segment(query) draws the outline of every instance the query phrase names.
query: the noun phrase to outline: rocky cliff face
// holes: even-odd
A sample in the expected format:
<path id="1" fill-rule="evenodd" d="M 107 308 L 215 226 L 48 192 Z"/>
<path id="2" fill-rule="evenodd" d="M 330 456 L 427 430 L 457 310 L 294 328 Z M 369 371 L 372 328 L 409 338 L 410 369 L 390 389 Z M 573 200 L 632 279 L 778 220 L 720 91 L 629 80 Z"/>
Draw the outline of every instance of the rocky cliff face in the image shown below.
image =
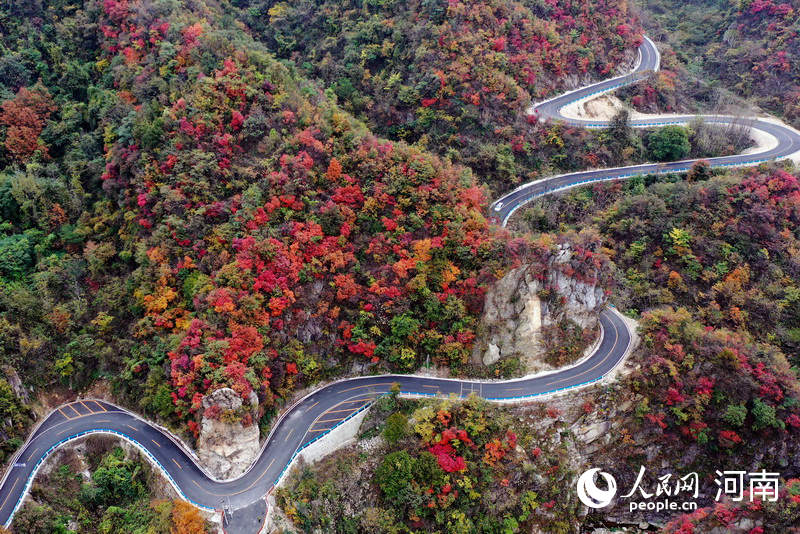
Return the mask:
<path id="1" fill-rule="evenodd" d="M 28 392 L 15 369 L 10 366 L 3 366 L 2 370 L 4 373 L 7 381 L 11 387 L 14 393 L 20 400 L 24 404 L 30 404 L 31 400 Z"/>
<path id="2" fill-rule="evenodd" d="M 242 408 L 242 398 L 231 388 L 220 388 L 203 399 L 204 412 L 215 405 L 220 415 L 216 417 L 203 417 L 197 444 L 197 455 L 211 474 L 220 479 L 236 477 L 244 472 L 258 456 L 260 450 L 258 425 L 254 424 L 245 426 L 236 419 L 226 417 L 226 415 L 240 412 Z M 249 400 L 253 410 L 257 411 L 258 404 L 257 397 L 253 394 Z"/>
<path id="3" fill-rule="evenodd" d="M 551 261 L 552 267 L 543 278 L 541 271 L 530 266 L 523 266 L 511 271 L 494 285 L 487 295 L 481 324 L 482 334 L 473 351 L 473 361 L 490 365 L 502 358 L 517 357 L 523 362 L 526 372 L 531 373 L 551 369 L 542 359 L 546 346 L 544 332 L 550 327 L 557 325 L 567 318 L 583 328 L 594 328 L 597 324 L 597 316 L 607 302 L 605 291 L 596 284 L 589 284 L 567 276 L 558 269 L 559 264 L 567 263 L 570 258 L 570 250 L 564 249 Z"/>

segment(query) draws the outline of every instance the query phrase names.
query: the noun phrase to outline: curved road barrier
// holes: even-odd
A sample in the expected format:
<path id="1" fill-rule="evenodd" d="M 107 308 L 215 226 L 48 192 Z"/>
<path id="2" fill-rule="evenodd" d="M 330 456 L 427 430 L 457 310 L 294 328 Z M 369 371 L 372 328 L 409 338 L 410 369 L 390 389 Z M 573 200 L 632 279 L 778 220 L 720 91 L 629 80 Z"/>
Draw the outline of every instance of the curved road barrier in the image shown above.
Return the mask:
<path id="1" fill-rule="evenodd" d="M 506 381 L 484 381 L 449 379 L 410 375 L 380 375 L 341 380 L 320 388 L 291 405 L 274 425 L 257 459 L 245 473 L 233 480 L 216 480 L 198 464 L 195 455 L 167 431 L 124 409 L 102 400 L 80 400 L 58 407 L 41 422 L 15 456 L 0 484 L 0 524 L 9 526 L 46 457 L 63 444 L 93 433 L 118 436 L 139 448 L 167 478 L 181 497 L 199 507 L 208 510 L 236 510 L 264 498 L 280 480 L 293 459 L 304 449 L 368 407 L 376 398 L 389 392 L 393 384 L 398 384 L 404 396 L 467 398 L 471 393 L 495 402 L 512 402 L 530 399 L 592 384 L 606 377 L 622 360 L 630 348 L 633 334 L 617 310 L 610 307 L 600 314 L 601 340 L 594 353 L 576 365 L 550 373 Z M 658 165 L 650 164 L 556 176 L 525 185 L 497 200 L 489 210 L 505 225 L 514 211 L 536 197 L 594 181 L 620 179 L 640 174 L 686 171 L 694 161 L 685 161 Z M 660 57 L 654 44 L 647 37 L 639 49 L 637 65 L 631 73 L 562 95 L 532 108 L 540 117 L 561 120 L 575 126 L 603 128 L 608 122 L 567 119 L 560 110 L 568 104 L 639 81 L 659 67 Z M 713 166 L 746 165 L 787 157 L 800 149 L 800 134 L 790 128 L 755 118 L 751 125 L 774 136 L 778 141 L 777 146 L 758 154 L 723 157 L 709 160 Z M 689 122 L 694 116 L 671 117 L 661 120 L 657 117 L 632 123 L 636 126 L 656 126 Z M 714 116 L 710 120 L 730 123 L 734 118 Z"/>

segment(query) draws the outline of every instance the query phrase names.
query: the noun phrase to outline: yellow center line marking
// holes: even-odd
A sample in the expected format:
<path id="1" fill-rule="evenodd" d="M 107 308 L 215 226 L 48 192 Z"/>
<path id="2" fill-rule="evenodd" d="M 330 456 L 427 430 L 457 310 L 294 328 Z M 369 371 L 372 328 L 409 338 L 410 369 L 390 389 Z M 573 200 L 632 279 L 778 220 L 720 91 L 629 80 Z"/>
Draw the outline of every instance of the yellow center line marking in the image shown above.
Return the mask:
<path id="1" fill-rule="evenodd" d="M 175 464 L 175 465 L 179 467 L 179 469 L 182 469 L 182 467 L 173 457 L 172 460 Z"/>
<path id="2" fill-rule="evenodd" d="M 252 488 L 254 486 L 264 477 L 275 461 L 274 457 L 272 460 L 259 477 L 249 486 L 243 490 L 240 491 L 232 494 L 233 495 L 237 495 L 245 492 Z"/>
<path id="3" fill-rule="evenodd" d="M 335 407 L 346 404 L 357 403 L 370 402 L 376 398 L 378 397 L 370 397 L 366 399 L 358 399 L 343 401 L 334 406 Z"/>
<path id="4" fill-rule="evenodd" d="M 428 388 L 437 389 L 440 387 L 436 385 L 423 385 L 422 387 Z"/>
<path id="5" fill-rule="evenodd" d="M 131 425 L 128 424 L 124 425 L 131 429 L 135 431 L 137 431 L 139 430 L 135 427 Z"/>
<path id="6" fill-rule="evenodd" d="M 583 374 L 590 371 L 594 369 L 603 363 L 610 358 L 613 352 L 619 341 L 619 331 L 616 325 L 612 322 L 613 327 L 615 332 L 615 341 L 612 347 L 605 358 L 600 362 L 596 364 Z"/>
<path id="7" fill-rule="evenodd" d="M 310 411 L 312 409 L 317 405 L 319 404 L 319 401 L 316 402 L 310 406 L 309 407 L 306 411 L 306 413 Z"/>
<path id="8" fill-rule="evenodd" d="M 100 419 L 102 420 L 97 420 L 97 422 L 104 423 L 110 423 L 113 421 L 106 419 Z"/>
<path id="9" fill-rule="evenodd" d="M 155 440 L 151 439 L 152 442 L 159 447 L 161 447 L 161 445 L 157 442 Z"/>
<path id="10" fill-rule="evenodd" d="M 1 505 L 0 503 L 0 509 L 2 509 L 6 503 L 6 502 L 10 496 L 12 494 L 15 487 L 19 481 L 21 479 L 17 478 L 14 483 L 5 499 L 3 501 Z"/>
<path id="11" fill-rule="evenodd" d="M 285 439 L 285 442 L 288 442 L 289 438 L 293 432 L 294 430 L 294 428 L 291 428 L 288 433 Z"/>
<path id="12" fill-rule="evenodd" d="M 30 461 L 38 449 L 34 447 L 33 449 L 28 456 L 26 460 L 26 462 Z"/>
<path id="13" fill-rule="evenodd" d="M 191 480 L 201 489 L 208 494 L 211 495 L 217 496 L 224 497 L 228 496 L 228 494 L 220 494 L 212 492 L 202 487 L 197 480 Z"/>

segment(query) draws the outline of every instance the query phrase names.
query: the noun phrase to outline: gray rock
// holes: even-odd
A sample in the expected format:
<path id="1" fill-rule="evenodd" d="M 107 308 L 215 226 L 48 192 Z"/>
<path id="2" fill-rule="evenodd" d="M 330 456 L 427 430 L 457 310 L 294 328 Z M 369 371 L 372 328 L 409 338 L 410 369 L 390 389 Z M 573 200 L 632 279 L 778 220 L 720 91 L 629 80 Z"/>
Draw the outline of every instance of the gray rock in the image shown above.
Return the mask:
<path id="1" fill-rule="evenodd" d="M 255 461 L 260 451 L 259 430 L 256 424 L 245 426 L 238 422 L 228 422 L 204 416 L 200 428 L 200 432 L 197 442 L 197 455 L 211 474 L 220 479 L 232 478 L 241 474 Z M 240 396 L 230 388 L 221 388 L 203 398 L 203 409 L 216 405 L 223 411 L 238 410 L 243 404 Z M 256 411 L 258 406 L 257 396 L 252 395 L 247 399 Z"/>
<path id="2" fill-rule="evenodd" d="M 218 406 L 223 411 L 232 410 L 236 410 L 242 406 L 242 400 L 238 393 L 236 393 L 232 388 L 219 388 L 209 395 L 204 396 L 202 403 L 203 408 L 207 409 L 214 405 Z"/>
<path id="3" fill-rule="evenodd" d="M 3 370 L 7 380 L 15 395 L 25 404 L 30 404 L 30 398 L 28 393 L 19 376 L 14 368 L 10 366 L 3 366 L 2 370 Z"/>
<path id="4" fill-rule="evenodd" d="M 601 421 L 588 425 L 584 425 L 574 430 L 576 438 L 587 444 L 591 443 L 608 432 L 611 426 L 610 421 Z"/>
<path id="5" fill-rule="evenodd" d="M 500 358 L 519 357 L 529 374 L 552 369 L 542 359 L 546 348 L 543 332 L 545 328 L 557 324 L 564 319 L 572 320 L 583 328 L 593 328 L 597 323 L 597 316 L 608 300 L 602 287 L 567 277 L 559 267 L 570 262 L 572 254 L 568 247 L 562 247 L 549 262 L 545 281 L 541 280 L 541 273 L 530 265 L 524 266 L 511 270 L 490 289 L 486 297 L 479 338 L 474 347 L 472 357 L 474 362 L 489 365 L 497 362 Z M 541 289 L 550 288 L 563 298 L 563 305 L 554 311 L 540 296 Z"/>
<path id="6" fill-rule="evenodd" d="M 736 522 L 736 526 L 744 532 L 748 532 L 756 527 L 756 523 L 752 519 L 748 518 L 744 518 Z"/>
<path id="7" fill-rule="evenodd" d="M 489 366 L 497 362 L 500 358 L 500 350 L 498 346 L 494 344 L 490 343 L 488 347 L 483 356 L 483 361 L 484 365 Z"/>

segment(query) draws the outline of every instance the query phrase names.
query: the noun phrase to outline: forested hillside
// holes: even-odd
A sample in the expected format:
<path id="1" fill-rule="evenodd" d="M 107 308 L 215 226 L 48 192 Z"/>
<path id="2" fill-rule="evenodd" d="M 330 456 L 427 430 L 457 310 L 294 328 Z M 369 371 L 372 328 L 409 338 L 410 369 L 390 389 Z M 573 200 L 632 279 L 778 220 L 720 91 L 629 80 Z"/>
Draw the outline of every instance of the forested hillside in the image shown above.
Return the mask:
<path id="1" fill-rule="evenodd" d="M 171 3 L 152 4 L 109 0 L 77 10 L 67 3 L 41 8 L 21 4 L 5 7 L 6 42 L 17 46 L 7 62 L 15 76 L 4 78 L 5 168 L 2 175 L 5 236 L 2 243 L 3 357 L 41 387 L 57 380 L 79 389 L 100 374 L 118 377 L 117 385 L 149 411 L 190 423 L 206 390 L 229 384 L 247 400 L 254 390 L 267 412 L 296 386 L 342 370 L 351 360 L 409 370 L 417 366 L 419 346 L 457 367 L 466 357 L 472 337 L 470 326 L 481 307 L 481 289 L 506 257 L 504 238 L 490 229 L 481 212 L 486 202 L 469 173 L 446 165 L 418 150 L 377 139 L 236 31 L 225 30 L 225 15 L 218 8 L 196 5 L 190 13 Z"/>
<path id="2" fill-rule="evenodd" d="M 682 63 L 688 67 L 693 75 L 731 91 L 736 95 L 747 98 L 769 111 L 783 116 L 796 127 L 800 126 L 800 22 L 800 3 L 796 0 L 642 0 L 641 5 L 647 19 L 653 19 L 648 29 L 669 42 Z M 658 87 L 668 93 L 670 87 Z M 642 98 L 646 100 L 647 94 L 641 93 Z"/>
<path id="3" fill-rule="evenodd" d="M 635 410 L 647 425 L 678 440 L 698 443 L 713 450 L 775 448 L 800 430 L 800 390 L 797 379 L 800 321 L 800 303 L 798 241 L 800 237 L 800 187 L 797 176 L 778 169 L 751 170 L 714 177 L 703 164 L 698 164 L 685 181 L 677 177 L 668 183 L 649 183 L 644 179 L 587 188 L 550 200 L 547 205 L 534 206 L 522 214 L 519 224 L 535 231 L 573 226 L 594 226 L 614 262 L 618 288 L 613 297 L 621 308 L 644 312 L 641 325 L 648 359 L 640 374 L 634 378 L 634 386 L 648 398 Z"/>
<path id="4" fill-rule="evenodd" d="M 528 105 L 560 91 L 611 75 L 632 65 L 642 34 L 625 1 L 589 0 L 396 1 L 377 2 L 310 0 L 296 2 L 244 0 L 237 2 L 250 29 L 280 57 L 293 60 L 305 75 L 319 79 L 344 108 L 364 119 L 373 131 L 392 139 L 414 141 L 436 153 L 467 165 L 497 192 L 552 171 L 614 164 L 617 156 L 602 137 L 582 130 L 537 125 L 522 113 Z"/>
<path id="5" fill-rule="evenodd" d="M 203 395 L 222 386 L 231 386 L 249 405 L 258 402 L 264 425 L 295 388 L 349 372 L 412 371 L 427 359 L 456 373 L 465 373 L 486 286 L 518 260 L 544 266 L 566 237 L 547 237 L 536 242 L 510 238 L 484 218 L 487 198 L 469 169 L 454 166 L 405 143 L 379 139 L 245 35 L 229 6 L 193 3 L 189 11 L 180 4 L 107 0 L 83 5 L 14 3 L 3 7 L 4 78 L 2 175 L 3 236 L 0 246 L 2 359 L 21 374 L 26 384 L 42 388 L 58 383 L 77 392 L 99 377 L 109 377 L 117 394 L 139 409 L 197 432 Z M 594 277 L 603 255 L 585 256 L 568 269 Z"/>
<path id="6" fill-rule="evenodd" d="M 573 476 L 566 451 L 543 452 L 539 446 L 542 436 L 515 414 L 474 397 L 464 403 L 409 401 L 385 397 L 379 401 L 362 427 L 363 448 L 353 448 L 338 452 L 317 465 L 298 469 L 287 485 L 276 492 L 276 498 L 294 525 L 306 531 L 344 529 L 353 532 L 431 532 L 444 533 L 499 532 L 528 532 L 535 525 L 547 532 L 569 532 L 577 523 L 578 501 L 561 494 L 557 486 Z M 530 476 L 535 472 L 546 473 L 546 477 Z"/>
<path id="7" fill-rule="evenodd" d="M 588 131 L 540 122 L 524 112 L 531 102 L 631 67 L 642 36 L 639 18 L 624 0 L 307 0 L 279 2 L 268 0 L 15 0 L 0 4 L 0 370 L 0 460 L 8 461 L 51 396 L 65 399 L 101 386 L 108 396 L 189 438 L 198 436 L 201 417 L 222 417 L 202 401 L 212 391 L 230 386 L 245 403 L 224 420 L 259 426 L 263 438 L 280 410 L 299 391 L 342 376 L 414 371 L 427 362 L 452 376 L 505 377 L 518 370 L 504 362 L 482 367 L 470 359 L 487 291 L 512 268 L 526 263 L 542 282 L 550 269 L 612 295 L 618 308 L 639 319 L 643 344 L 627 374 L 611 388 L 594 388 L 574 409 L 583 420 L 596 416 L 614 420 L 603 459 L 682 468 L 780 467 L 785 477 L 800 477 L 800 388 L 800 188 L 796 169 L 776 165 L 719 174 L 700 164 L 686 175 L 588 187 L 538 202 L 519 212 L 512 232 L 487 217 L 487 201 L 516 184 L 562 171 L 735 152 L 745 148 L 743 140 L 715 137 L 701 124 L 638 133 L 619 114 L 608 131 Z M 544 525 L 565 531 L 579 527 L 581 507 L 573 497 L 559 501 L 581 464 L 571 431 L 554 405 L 516 413 L 477 402 L 429 405 L 385 397 L 361 437 L 381 447 L 338 468 L 365 465 L 371 507 L 356 518 L 339 514 L 354 497 L 344 485 L 323 484 L 324 470 L 305 470 L 277 497 L 291 520 L 301 527 L 353 531 L 513 532 Z M 663 55 L 667 69 L 622 95 L 641 111 L 676 110 L 709 103 L 717 82 L 798 123 L 798 5 L 761 0 L 727 3 L 662 1 L 653 20 L 673 32 L 675 50 Z M 139 460 L 116 452 L 91 457 L 84 480 L 73 468 L 51 472 L 37 498 L 45 507 L 28 506 L 17 519 L 20 531 L 67 531 L 70 517 L 101 533 L 144 524 L 164 530 L 198 515 L 170 503 L 153 503 Z M 717 9 L 701 30 L 678 24 L 712 3 Z M 565 303 L 547 286 L 537 293 L 543 306 Z M 792 507 L 775 510 L 787 526 L 799 513 Z M 702 525 L 706 517 L 695 514 L 669 526 Z"/>
<path id="8" fill-rule="evenodd" d="M 586 188 L 545 200 L 524 212 L 519 223 L 536 232 L 542 229 L 581 227 L 599 237 L 613 261 L 618 283 L 613 298 L 622 309 L 643 311 L 639 323 L 642 346 L 631 356 L 621 379 L 602 388 L 593 388 L 510 408 L 491 407 L 474 398 L 466 402 L 380 400 L 361 427 L 360 441 L 317 464 L 298 468 L 277 497 L 290 522 L 302 530 L 346 528 L 353 532 L 525 532 L 536 531 L 565 533 L 617 527 L 640 533 L 643 524 L 672 533 L 714 532 L 789 533 L 800 519 L 799 479 L 800 453 L 800 390 L 797 379 L 797 249 L 800 190 L 797 176 L 773 167 L 712 176 L 701 166 L 688 176 L 658 181 L 652 178 Z M 699 472 L 702 488 L 712 488 L 716 470 L 772 471 L 781 474 L 780 492 L 774 502 L 715 500 L 713 491 L 700 491 L 698 511 L 685 515 L 673 512 L 631 512 L 623 499 L 585 514 L 572 489 L 579 473 L 598 465 L 614 474 L 619 488 L 633 488 L 637 471 L 644 465 L 650 481 Z"/>

